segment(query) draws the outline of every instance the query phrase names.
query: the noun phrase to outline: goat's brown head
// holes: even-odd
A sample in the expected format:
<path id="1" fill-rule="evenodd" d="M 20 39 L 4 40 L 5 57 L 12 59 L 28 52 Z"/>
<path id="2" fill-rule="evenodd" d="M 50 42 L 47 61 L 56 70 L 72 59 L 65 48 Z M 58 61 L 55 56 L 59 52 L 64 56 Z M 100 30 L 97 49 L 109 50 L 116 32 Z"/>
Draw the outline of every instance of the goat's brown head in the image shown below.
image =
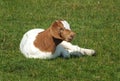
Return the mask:
<path id="1" fill-rule="evenodd" d="M 67 21 L 63 20 L 58 20 L 56 21 L 51 25 L 50 30 L 53 37 L 59 39 L 70 42 L 71 40 L 72 42 L 73 37 L 74 39 L 75 33 L 72 31 L 71 30 L 69 24 L 68 25 Z"/>

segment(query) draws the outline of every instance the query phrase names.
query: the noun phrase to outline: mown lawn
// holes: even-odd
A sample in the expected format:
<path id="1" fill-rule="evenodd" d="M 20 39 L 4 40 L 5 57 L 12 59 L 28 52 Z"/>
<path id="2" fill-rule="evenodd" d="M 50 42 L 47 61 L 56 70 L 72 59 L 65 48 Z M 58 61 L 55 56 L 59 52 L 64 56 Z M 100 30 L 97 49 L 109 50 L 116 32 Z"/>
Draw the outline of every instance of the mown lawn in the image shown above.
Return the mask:
<path id="1" fill-rule="evenodd" d="M 0 81 L 120 81 L 120 0 L 0 0 Z M 40 28 L 38 27 L 45 28 L 45 29 L 50 26 L 51 23 L 58 19 L 63 19 L 67 20 L 70 24 L 71 25 L 71 29 L 76 32 L 77 35 L 76 38 L 71 42 L 85 48 L 91 48 L 96 50 L 97 54 L 95 57 L 85 56 L 79 58 L 75 58 L 73 57 L 69 59 L 58 58 L 53 60 L 28 59 L 27 59 L 20 53 L 19 48 L 19 44 L 22 37 L 25 32 L 33 28 Z"/>

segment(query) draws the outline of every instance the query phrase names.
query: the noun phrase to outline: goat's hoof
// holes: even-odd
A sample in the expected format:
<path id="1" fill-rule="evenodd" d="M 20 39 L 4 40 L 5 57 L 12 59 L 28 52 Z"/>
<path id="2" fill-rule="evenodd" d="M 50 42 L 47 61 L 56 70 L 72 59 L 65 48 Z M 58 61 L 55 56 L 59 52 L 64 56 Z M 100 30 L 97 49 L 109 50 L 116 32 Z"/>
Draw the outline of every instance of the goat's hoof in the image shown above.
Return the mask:
<path id="1" fill-rule="evenodd" d="M 84 51 L 85 55 L 92 56 L 94 56 L 96 54 L 95 50 L 90 49 L 86 49 L 88 50 Z"/>

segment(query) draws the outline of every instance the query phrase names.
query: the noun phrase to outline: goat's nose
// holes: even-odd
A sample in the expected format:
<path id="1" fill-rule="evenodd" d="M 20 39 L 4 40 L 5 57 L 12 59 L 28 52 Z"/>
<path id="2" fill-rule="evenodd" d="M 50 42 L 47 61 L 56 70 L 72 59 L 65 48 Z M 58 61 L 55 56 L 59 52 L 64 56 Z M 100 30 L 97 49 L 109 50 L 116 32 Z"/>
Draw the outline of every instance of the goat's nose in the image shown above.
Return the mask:
<path id="1" fill-rule="evenodd" d="M 75 33 L 72 32 L 70 35 L 70 39 L 72 40 L 74 38 L 75 34 Z"/>
<path id="2" fill-rule="evenodd" d="M 74 35 L 70 35 L 71 38 L 74 38 Z"/>
<path id="3" fill-rule="evenodd" d="M 75 33 L 73 31 L 71 34 L 71 37 L 74 37 L 75 35 Z"/>

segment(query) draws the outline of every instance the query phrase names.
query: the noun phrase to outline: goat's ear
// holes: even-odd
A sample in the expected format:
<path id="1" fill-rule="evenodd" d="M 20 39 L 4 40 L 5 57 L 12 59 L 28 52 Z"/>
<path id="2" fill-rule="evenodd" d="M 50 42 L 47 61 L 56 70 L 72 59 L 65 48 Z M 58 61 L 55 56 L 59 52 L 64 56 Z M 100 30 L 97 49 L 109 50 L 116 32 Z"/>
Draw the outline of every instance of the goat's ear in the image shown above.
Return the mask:
<path id="1" fill-rule="evenodd" d="M 53 22 L 52 27 L 58 27 L 58 21 L 54 21 L 56 22 Z"/>
<path id="2" fill-rule="evenodd" d="M 50 29 L 51 31 L 51 33 L 53 37 L 61 39 L 60 34 L 60 30 L 59 32 L 61 25 L 62 27 L 62 23 L 58 20 L 54 21 L 56 22 L 52 22 L 54 23 L 52 24 Z"/>
<path id="3" fill-rule="evenodd" d="M 57 21 L 53 22 L 52 26 L 57 28 L 58 27 L 62 26 L 62 24 L 60 20 L 55 20 Z"/>

